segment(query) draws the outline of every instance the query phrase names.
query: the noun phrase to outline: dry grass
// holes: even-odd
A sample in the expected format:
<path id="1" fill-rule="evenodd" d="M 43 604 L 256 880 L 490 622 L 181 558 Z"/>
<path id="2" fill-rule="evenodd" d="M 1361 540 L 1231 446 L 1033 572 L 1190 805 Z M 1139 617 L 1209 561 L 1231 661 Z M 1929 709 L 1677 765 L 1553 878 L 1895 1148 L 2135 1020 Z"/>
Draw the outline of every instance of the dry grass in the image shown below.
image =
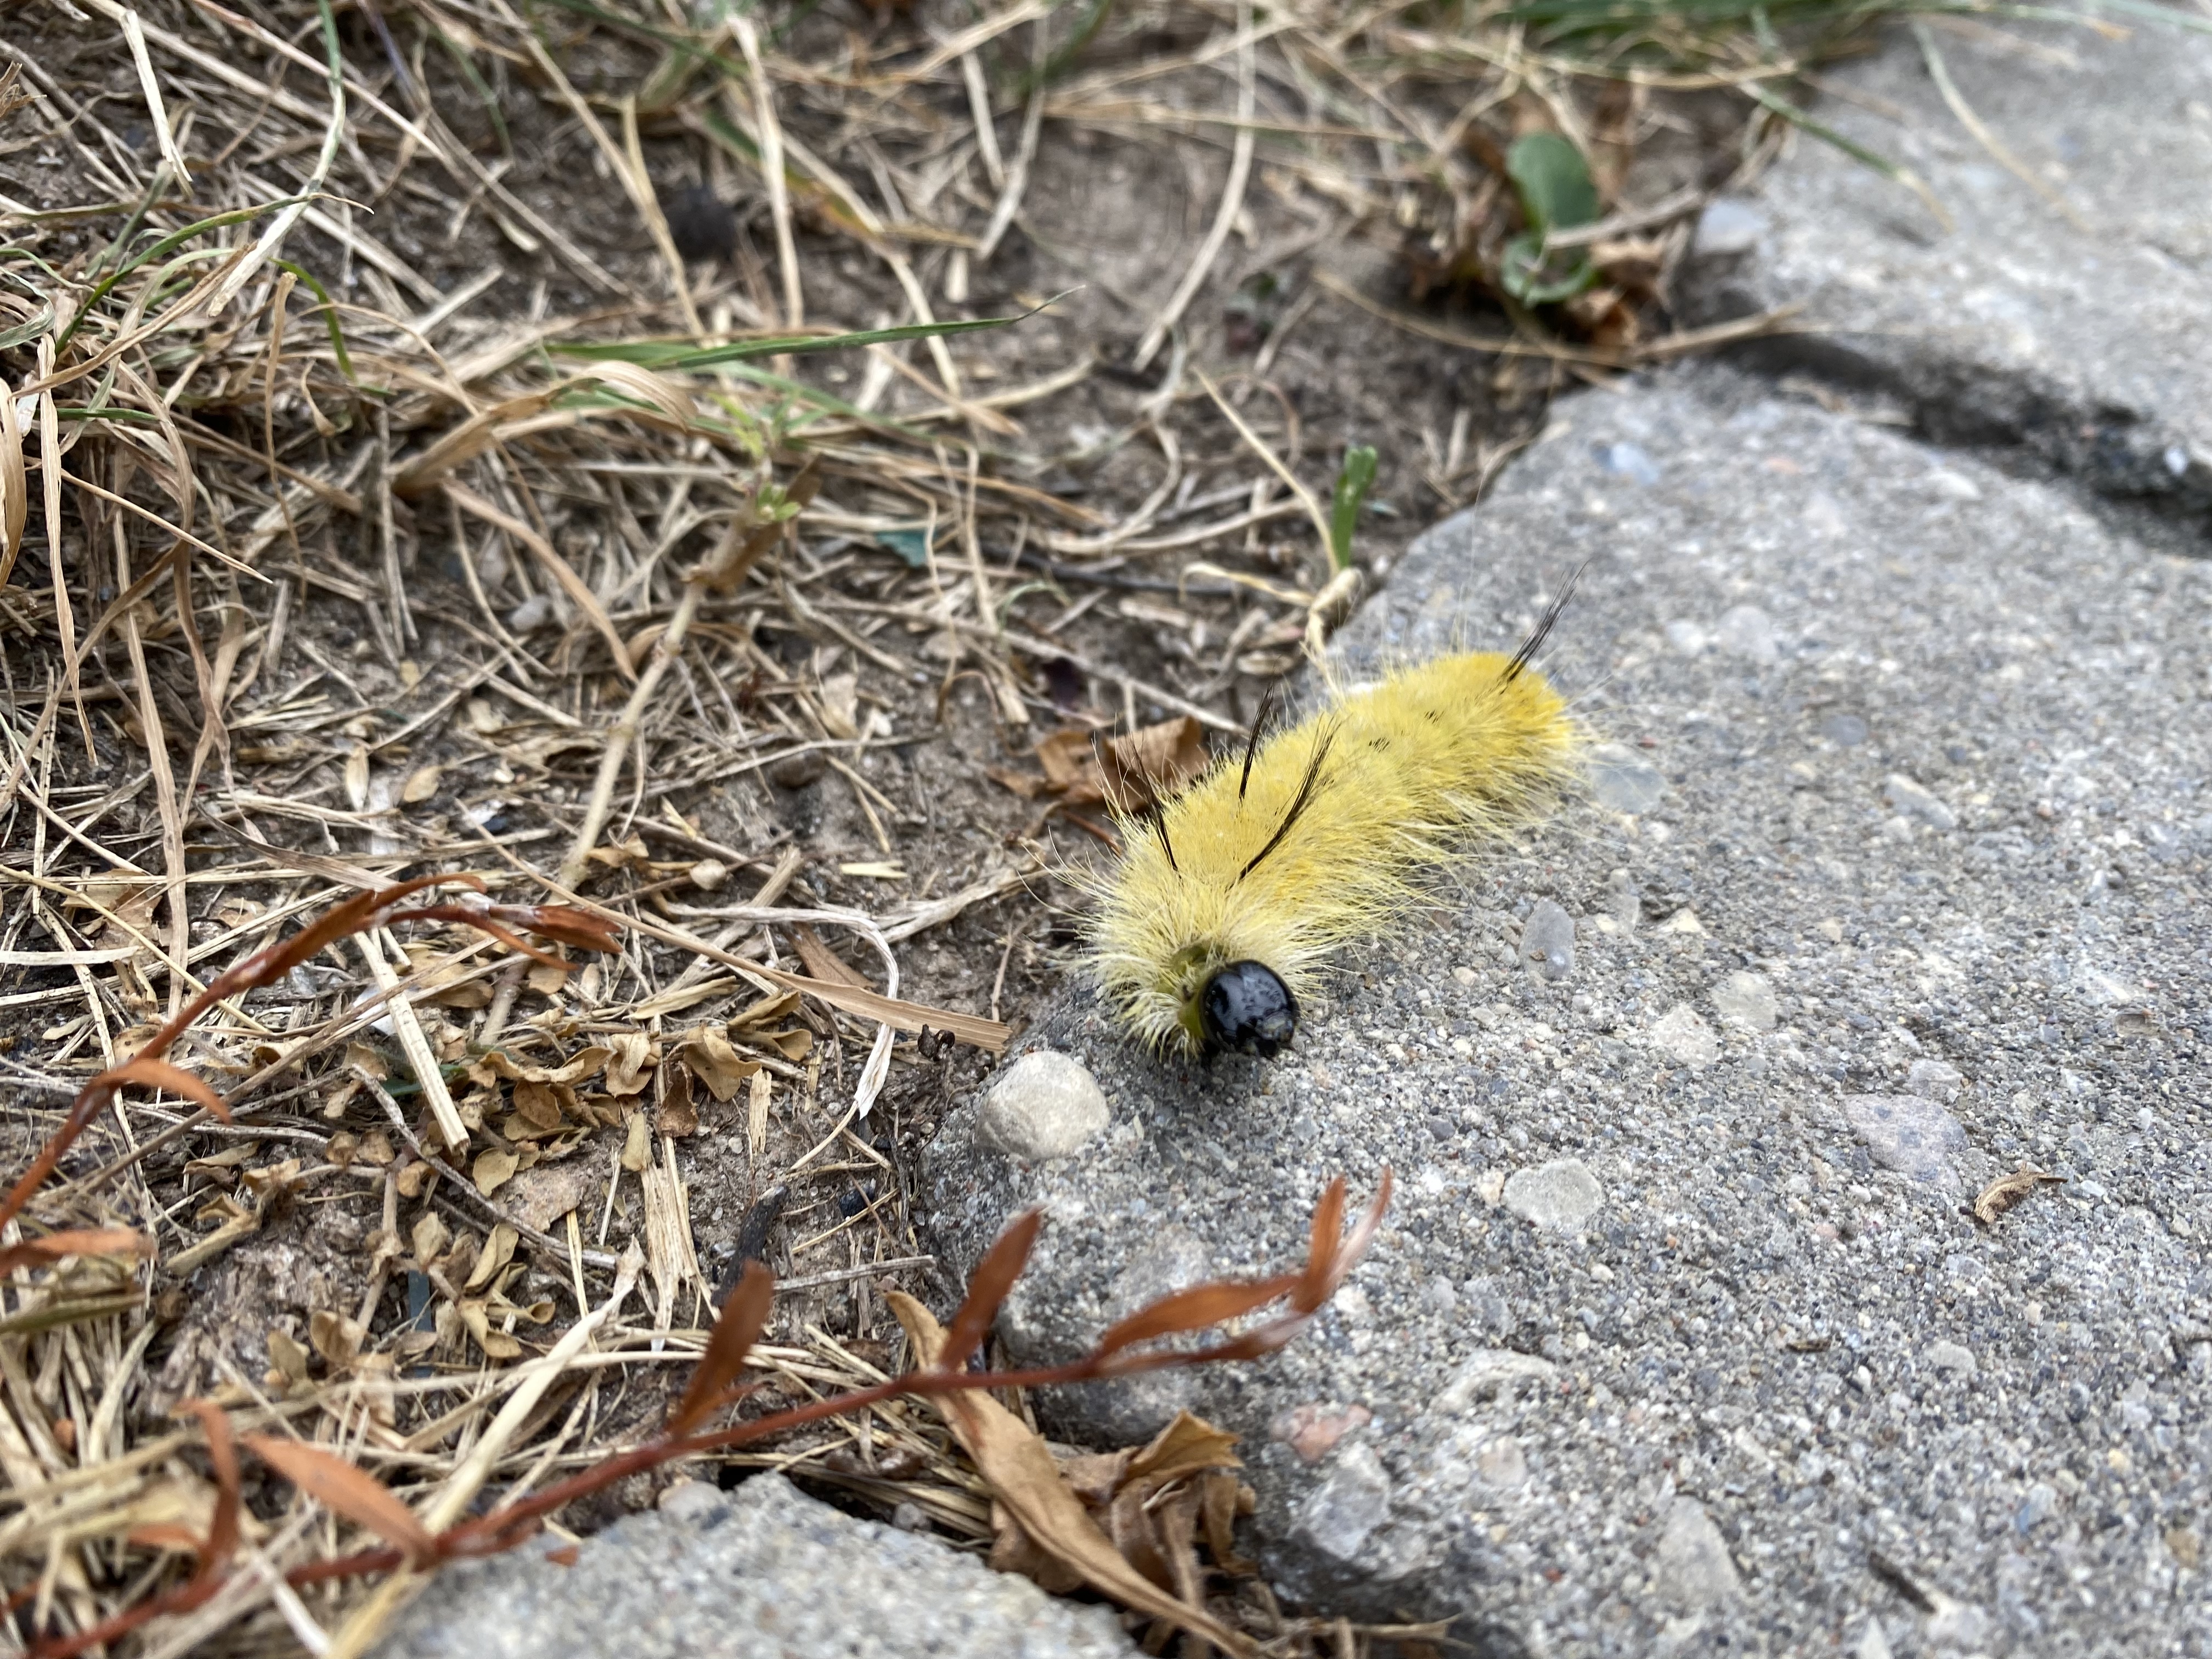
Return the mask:
<path id="1" fill-rule="evenodd" d="M 1807 122 L 1791 76 L 1861 40 L 1876 9 L 1249 6 L 800 7 L 779 18 L 615 3 L 43 0 L 12 12 L 0 94 L 0 969 L 9 1146 L 27 1162 L 89 1074 L 127 1059 L 219 969 L 319 909 L 412 870 L 472 867 L 508 903 L 570 905 L 623 927 L 617 954 L 548 974 L 465 934 L 370 933 L 215 1012 L 178 1058 L 234 1103 L 228 1127 L 174 1095 L 118 1103 L 22 1218 L 32 1230 L 131 1227 L 154 1253 L 16 1272 L 0 1307 L 0 1579 L 39 1629 L 85 1629 L 175 1570 L 130 1532 L 206 1520 L 202 1432 L 164 1414 L 199 1391 L 360 1457 L 413 1499 L 471 1468 L 518 1496 L 632 1439 L 705 1338 L 720 1245 L 787 1265 L 766 1360 L 787 1402 L 878 1381 L 902 1352 L 885 1291 L 939 1289 L 910 1213 L 910 1150 L 972 1066 L 1050 976 L 1055 902 L 1036 880 L 1048 822 L 1082 803 L 1027 759 L 1040 738 L 1176 717 L 1233 732 L 1419 519 L 1475 497 L 1560 386 L 1714 343 L 1670 330 L 1665 295 L 1698 208 Z M 980 1539 L 988 1504 L 942 1431 L 877 1415 L 793 1437 L 768 1460 Z M 1589 161 L 1606 213 L 1553 241 L 1591 258 L 1588 290 L 1536 313 L 1498 301 L 1487 275 L 1522 217 L 1503 174 L 1507 145 L 1534 129 L 1565 132 Z M 272 1575 L 135 1651 L 313 1647 L 325 1620 Z M 625 1245 L 646 1256 L 646 1316 L 604 1325 L 524 1412 L 501 1413 L 610 1287 Z M 1326 501 L 1347 445 L 1383 451 L 1354 561 L 1333 561 Z M 246 1541 L 280 1567 L 337 1549 L 331 1517 L 300 1503 Z M 1448 375 L 1407 330 L 1484 354 Z M 1278 1650 L 1365 1646 L 1291 1620 Z"/>

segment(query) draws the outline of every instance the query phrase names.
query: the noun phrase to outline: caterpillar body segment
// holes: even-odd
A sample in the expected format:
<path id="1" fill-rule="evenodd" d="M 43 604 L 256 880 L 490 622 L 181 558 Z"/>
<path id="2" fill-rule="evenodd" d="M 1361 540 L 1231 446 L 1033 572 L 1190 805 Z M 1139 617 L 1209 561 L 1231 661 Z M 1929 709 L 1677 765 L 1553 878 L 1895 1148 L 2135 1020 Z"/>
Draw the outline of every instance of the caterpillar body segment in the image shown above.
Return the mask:
<path id="1" fill-rule="evenodd" d="M 1578 738 L 1563 700 L 1528 662 L 1557 613 L 1557 606 L 1518 653 L 1456 653 L 1391 673 L 1379 684 L 1349 695 L 1215 764 L 1182 792 L 1145 815 L 1117 819 L 1125 851 L 1117 868 L 1093 885 L 1098 902 L 1090 929 L 1088 962 L 1117 1018 L 1140 1041 L 1161 1053 L 1204 1054 L 1235 1048 L 1271 1056 L 1291 1039 L 1300 1004 L 1316 991 L 1323 961 L 1346 940 L 1378 932 L 1420 894 L 1425 877 L 1474 839 L 1534 818 L 1573 771 Z"/>

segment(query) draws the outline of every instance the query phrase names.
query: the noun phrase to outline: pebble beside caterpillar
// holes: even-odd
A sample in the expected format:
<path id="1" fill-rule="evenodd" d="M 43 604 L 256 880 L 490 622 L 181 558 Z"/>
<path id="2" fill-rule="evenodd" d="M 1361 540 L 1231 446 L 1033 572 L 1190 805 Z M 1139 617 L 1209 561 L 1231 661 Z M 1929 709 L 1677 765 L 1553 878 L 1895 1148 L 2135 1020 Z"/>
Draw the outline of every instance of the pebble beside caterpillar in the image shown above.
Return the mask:
<path id="1" fill-rule="evenodd" d="M 1376 686 L 1344 696 L 1292 727 L 1263 737 L 1264 714 L 1241 757 L 1224 757 L 1180 793 L 1139 816 L 1116 816 L 1125 850 L 1117 868 L 1091 885 L 1098 904 L 1089 927 L 1088 963 L 1115 1016 L 1140 1041 L 1163 1054 L 1242 1051 L 1271 1058 L 1288 1043 L 1326 957 L 1346 940 L 1376 932 L 1420 894 L 1420 872 L 1452 858 L 1458 842 L 1530 820 L 1571 774 L 1580 738 L 1564 702 L 1530 661 L 1566 603 L 1563 592 L 1517 653 L 1454 654 L 1391 673 Z"/>

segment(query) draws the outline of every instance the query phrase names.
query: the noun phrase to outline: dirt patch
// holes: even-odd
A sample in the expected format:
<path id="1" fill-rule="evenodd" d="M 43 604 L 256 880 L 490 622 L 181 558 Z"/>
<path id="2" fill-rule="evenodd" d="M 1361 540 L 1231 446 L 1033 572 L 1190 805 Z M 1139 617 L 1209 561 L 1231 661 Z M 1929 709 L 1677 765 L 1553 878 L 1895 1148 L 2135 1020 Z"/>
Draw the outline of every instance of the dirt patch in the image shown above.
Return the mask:
<path id="1" fill-rule="evenodd" d="M 886 1290 L 946 1300 L 909 1214 L 912 1160 L 948 1102 L 983 1073 L 992 1022 L 1018 1027 L 1052 994 L 1074 938 L 1057 863 L 1102 856 L 1111 830 L 1043 788 L 1040 741 L 1190 715 L 1231 741 L 1300 655 L 1333 557 L 1282 470 L 1322 502 L 1356 447 L 1379 458 L 1349 555 L 1371 588 L 1419 527 L 1474 497 L 1569 381 L 1613 374 L 1668 327 L 1663 290 L 1701 194 L 1738 167 L 1741 112 L 1704 93 L 1571 100 L 1429 68 L 1395 23 L 1373 43 L 1401 65 L 1376 81 L 1311 30 L 1255 38 L 1230 13 L 1132 12 L 1097 29 L 830 5 L 761 40 L 680 18 L 448 3 L 334 15 L 347 106 L 337 123 L 315 9 L 158 0 L 142 9 L 170 135 L 158 131 L 138 60 L 106 21 L 40 9 L 10 37 L 31 100 L 0 125 L 0 193 L 12 218 L 0 367 L 26 397 L 7 441 L 32 505 L 0 599 L 9 708 L 0 1022 L 13 1147 L 27 1157 L 73 1090 L 216 970 L 362 888 L 406 875 L 471 872 L 514 902 L 578 899 L 625 920 L 622 951 L 546 973 L 456 927 L 339 945 L 199 1030 L 185 1060 L 233 1097 L 235 1127 L 137 1097 L 84 1139 L 33 1216 L 40 1225 L 127 1224 L 156 1241 L 131 1307 L 82 1316 L 83 1361 L 44 1338 L 18 1408 L 125 1446 L 163 1432 L 179 1401 L 210 1393 L 235 1405 L 374 1395 L 353 1425 L 365 1464 L 411 1496 L 481 1425 L 499 1369 L 546 1350 L 635 1245 L 652 1270 L 615 1339 L 643 1356 L 552 1395 L 501 1479 L 532 1481 L 657 1413 L 738 1255 L 760 1255 L 781 1277 L 770 1401 L 899 1360 Z M 1474 273 L 1520 217 L 1491 160 L 1504 140 L 1580 109 L 1607 204 L 1671 203 L 1599 241 L 1581 311 L 1501 312 Z M 891 993 L 877 939 L 895 951 L 903 1015 L 873 1109 L 857 1115 L 878 1024 L 769 974 Z M 839 1428 L 777 1453 L 888 1506 L 900 1497 Z M 1007 328 L 810 352 L 807 331 L 890 329 L 1018 316 Z M 940 1527 L 980 1539 L 988 1512 L 949 1474 L 921 1501 Z M 276 263 L 246 258 L 274 203 L 299 210 Z M 1502 353 L 1440 346 L 1437 330 L 1510 342 Z"/>

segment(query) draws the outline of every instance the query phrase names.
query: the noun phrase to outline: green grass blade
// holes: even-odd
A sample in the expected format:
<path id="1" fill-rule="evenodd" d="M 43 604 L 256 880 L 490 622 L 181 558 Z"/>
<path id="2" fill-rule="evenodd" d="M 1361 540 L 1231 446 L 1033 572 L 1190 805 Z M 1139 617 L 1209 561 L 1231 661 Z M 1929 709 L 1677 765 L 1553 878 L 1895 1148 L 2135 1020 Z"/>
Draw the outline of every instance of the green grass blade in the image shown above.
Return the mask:
<path id="1" fill-rule="evenodd" d="M 1358 446 L 1347 449 L 1333 493 L 1330 522 L 1330 553 L 1333 569 L 1342 570 L 1352 563 L 1352 551 L 1359 512 L 1376 474 L 1379 453 L 1372 446 Z"/>
<path id="2" fill-rule="evenodd" d="M 588 362 L 619 361 L 664 371 L 695 370 L 788 353 L 815 352 L 889 343 L 1010 326 L 1034 312 L 1014 317 L 952 320 L 827 336 L 798 335 L 738 342 L 722 346 L 701 348 L 678 342 L 654 341 L 553 343 L 546 348 L 552 356 Z"/>
<path id="3" fill-rule="evenodd" d="M 337 307 L 320 282 L 301 266 L 289 260 L 279 259 L 273 262 L 289 273 L 313 293 L 319 302 L 337 362 L 342 374 L 350 383 L 357 384 L 337 317 Z"/>

